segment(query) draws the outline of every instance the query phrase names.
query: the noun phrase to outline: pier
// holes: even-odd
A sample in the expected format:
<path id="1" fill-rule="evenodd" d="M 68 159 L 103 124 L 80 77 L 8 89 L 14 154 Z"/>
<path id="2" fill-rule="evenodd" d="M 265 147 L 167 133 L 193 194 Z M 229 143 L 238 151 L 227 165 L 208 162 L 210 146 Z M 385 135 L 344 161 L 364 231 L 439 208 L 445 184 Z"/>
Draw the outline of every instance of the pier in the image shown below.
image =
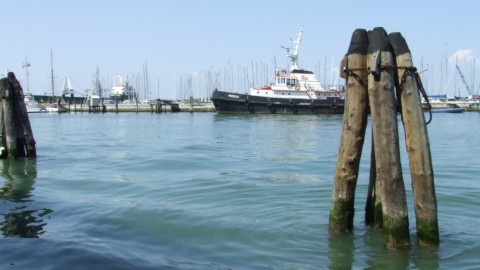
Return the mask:
<path id="1" fill-rule="evenodd" d="M 126 103 L 122 102 L 115 102 L 115 100 L 111 100 L 109 101 L 105 99 L 97 103 L 88 102 L 88 99 L 84 97 L 70 97 L 68 98 L 64 98 L 65 104 L 64 106 L 72 113 L 80 112 L 101 113 L 143 112 L 158 113 L 181 112 L 215 112 L 215 107 L 211 101 L 195 100 L 176 101 L 164 99 L 158 99 L 152 100 L 148 103 L 134 102 L 134 101 Z M 44 106 L 51 100 L 52 96 L 37 95 L 32 96 L 39 104 Z"/>

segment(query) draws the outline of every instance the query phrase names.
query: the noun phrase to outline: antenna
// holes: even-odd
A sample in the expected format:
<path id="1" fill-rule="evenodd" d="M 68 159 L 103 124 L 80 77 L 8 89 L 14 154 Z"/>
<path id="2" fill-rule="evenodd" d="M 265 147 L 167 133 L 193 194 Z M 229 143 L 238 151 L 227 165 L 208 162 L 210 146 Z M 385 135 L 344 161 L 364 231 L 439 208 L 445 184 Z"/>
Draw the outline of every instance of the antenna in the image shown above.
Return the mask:
<path id="1" fill-rule="evenodd" d="M 26 59 L 25 62 L 21 65 L 23 66 L 21 67 L 26 69 L 27 86 L 27 93 L 29 93 L 29 73 L 28 68 L 30 67 L 30 63 L 28 62 L 28 58 L 26 55 Z"/>
<path id="2" fill-rule="evenodd" d="M 298 55 L 299 45 L 301 41 L 303 32 L 303 27 L 302 27 L 299 32 L 296 40 L 294 40 L 291 38 L 290 37 L 290 42 L 294 44 L 293 45 L 292 47 L 287 47 L 281 46 L 281 48 L 285 49 L 287 53 L 287 56 L 291 59 L 292 65 L 291 70 L 292 68 L 292 70 L 300 68 L 298 66 Z"/>

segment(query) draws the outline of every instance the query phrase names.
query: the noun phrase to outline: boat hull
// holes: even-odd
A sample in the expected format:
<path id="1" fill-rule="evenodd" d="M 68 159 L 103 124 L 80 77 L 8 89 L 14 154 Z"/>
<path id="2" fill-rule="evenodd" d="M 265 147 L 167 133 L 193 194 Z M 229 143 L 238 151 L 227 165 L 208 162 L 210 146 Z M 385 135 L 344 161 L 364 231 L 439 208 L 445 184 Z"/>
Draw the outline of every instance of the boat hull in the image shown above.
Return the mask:
<path id="1" fill-rule="evenodd" d="M 285 98 L 270 98 L 245 94 L 233 93 L 215 90 L 212 95 L 211 99 L 215 107 L 216 111 L 223 113 L 244 113 L 283 114 L 343 114 L 344 110 L 344 100 L 339 98 L 328 98 L 324 100 L 289 99 Z"/>
<path id="2" fill-rule="evenodd" d="M 432 109 L 431 112 L 434 113 L 461 113 L 465 112 L 465 109 L 463 108 L 448 108 L 444 109 Z"/>

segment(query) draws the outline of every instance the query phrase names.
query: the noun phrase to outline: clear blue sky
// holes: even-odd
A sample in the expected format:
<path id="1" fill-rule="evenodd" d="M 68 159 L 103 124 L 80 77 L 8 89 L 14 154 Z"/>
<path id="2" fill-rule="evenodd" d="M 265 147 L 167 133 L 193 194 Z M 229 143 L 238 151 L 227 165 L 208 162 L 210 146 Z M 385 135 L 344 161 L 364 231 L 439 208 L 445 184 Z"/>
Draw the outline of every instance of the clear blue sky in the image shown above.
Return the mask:
<path id="1" fill-rule="evenodd" d="M 151 97 L 173 98 L 177 97 L 181 77 L 183 85 L 190 76 L 193 80 L 194 95 L 203 95 L 209 91 L 206 76 L 209 71 L 217 71 L 224 82 L 227 74 L 239 73 L 238 77 L 245 77 L 245 69 L 249 70 L 249 81 L 252 82 L 251 66 L 264 71 L 268 65 L 268 75 L 273 72 L 274 60 L 278 66 L 287 66 L 289 62 L 280 46 L 288 45 L 289 38 L 294 37 L 303 25 L 304 37 L 300 49 L 300 67 L 316 71 L 321 82 L 334 82 L 339 61 L 347 51 L 352 33 L 357 28 L 372 29 L 379 26 L 384 27 L 387 32 L 401 32 L 410 47 L 415 65 L 420 69 L 426 69 L 424 83 L 429 93 L 444 93 L 446 81 L 450 93 L 461 91 L 461 95 L 467 95 L 459 76 L 455 76 L 455 55 L 468 83 L 475 83 L 475 93 L 480 85 L 480 60 L 473 61 L 480 52 L 480 38 L 479 31 L 480 1 L 420 1 L 349 1 L 296 1 L 206 0 L 202 1 L 120 0 L 21 0 L 9 1 L 1 0 L 3 29 L 3 39 L 0 43 L 0 70 L 4 73 L 7 69 L 15 72 L 26 88 L 26 69 L 21 68 L 27 56 L 30 63 L 29 74 L 29 90 L 35 94 L 51 93 L 50 66 L 50 50 L 53 50 L 53 62 L 56 93 L 63 87 L 63 79 L 68 74 L 76 91 L 83 94 L 91 85 L 94 71 L 98 65 L 104 88 L 111 88 L 113 77 L 117 74 L 138 82 L 143 80 L 144 66 L 148 68 Z M 449 67 L 445 68 L 447 54 L 450 58 Z M 204 76 L 197 83 L 195 76 Z"/>

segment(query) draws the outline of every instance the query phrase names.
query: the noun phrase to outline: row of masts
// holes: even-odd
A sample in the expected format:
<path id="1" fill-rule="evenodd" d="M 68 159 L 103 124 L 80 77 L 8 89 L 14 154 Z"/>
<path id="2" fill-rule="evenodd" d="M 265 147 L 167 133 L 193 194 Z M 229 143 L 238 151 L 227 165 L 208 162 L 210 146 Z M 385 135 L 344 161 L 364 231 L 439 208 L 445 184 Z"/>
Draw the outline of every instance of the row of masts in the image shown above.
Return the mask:
<path id="1" fill-rule="evenodd" d="M 142 74 L 132 74 L 127 77 L 127 84 L 131 86 L 135 89 L 142 89 L 143 91 L 136 93 L 137 98 L 146 99 L 150 97 L 152 93 L 150 89 L 148 69 L 147 62 L 143 66 Z M 110 90 L 108 88 L 104 88 L 103 85 L 109 85 L 109 83 L 101 83 L 99 67 L 97 66 L 96 70 L 93 75 L 92 84 L 92 88 L 84 90 L 86 95 L 97 95 L 103 97 L 109 94 Z M 62 95 L 77 93 L 83 95 L 81 92 L 77 92 L 72 88 L 72 84 L 69 76 L 65 76 L 63 83 Z M 54 74 L 53 63 L 53 49 L 50 53 L 51 71 L 49 79 L 51 80 L 51 95 L 53 100 L 57 99 L 56 98 L 55 93 L 55 80 L 56 78 Z M 27 55 L 25 61 L 22 65 L 26 72 L 26 92 L 30 94 L 29 79 L 29 68 L 31 64 L 28 60 L 28 56 Z"/>
<path id="2" fill-rule="evenodd" d="M 201 99 L 209 98 L 212 90 L 216 88 L 232 92 L 247 92 L 250 87 L 269 85 L 272 81 L 273 75 L 277 67 L 275 57 L 272 63 L 251 61 L 251 65 L 247 66 L 229 64 L 220 69 L 212 68 L 204 72 L 198 72 L 181 75 L 177 80 L 176 99 L 183 100 L 193 97 Z M 471 68 L 463 70 L 472 70 L 470 77 L 470 84 L 466 85 L 467 79 L 463 84 L 457 83 L 457 77 L 463 77 L 461 71 L 468 63 L 459 63 L 455 61 L 456 72 L 449 75 L 448 70 L 449 62 L 447 57 L 446 61 L 438 66 L 428 64 L 424 67 L 422 58 L 420 65 L 422 80 L 429 94 L 446 94 L 453 80 L 453 94 L 460 96 L 467 94 L 479 95 L 480 84 L 475 88 L 475 59 L 471 59 Z M 331 66 L 327 72 L 327 55 L 322 64 L 320 60 L 316 66 L 305 68 L 314 72 L 325 89 L 343 84 L 342 80 L 338 75 L 338 70 L 334 65 L 334 57 L 332 57 Z M 142 67 L 142 73 L 131 74 L 125 78 L 129 85 L 134 89 L 139 89 L 136 93 L 137 98 L 146 100 L 153 96 L 147 62 Z M 86 95 L 108 96 L 110 92 L 109 88 L 102 87 L 110 84 L 105 77 L 101 84 L 98 66 L 92 81 L 92 89 L 85 90 Z M 55 79 L 53 65 L 53 52 L 51 49 L 51 90 L 52 98 L 55 98 Z M 22 66 L 26 71 L 26 92 L 30 92 L 29 83 L 29 71 L 30 63 L 27 56 Z M 63 92 L 74 93 L 69 77 L 65 76 Z M 294 57 L 294 53 L 287 52 L 291 57 L 293 68 L 299 59 Z M 160 95 L 160 79 L 158 79 L 157 94 Z M 440 78 L 436 78 L 435 74 L 444 74 Z M 465 88 L 467 92 L 459 90 Z M 327 75 L 330 79 L 327 84 Z M 84 93 L 77 92 L 81 95 Z"/>
<path id="3" fill-rule="evenodd" d="M 277 67 L 275 57 L 271 63 L 263 62 L 251 62 L 249 66 L 239 65 L 234 65 L 230 63 L 222 68 L 217 68 L 211 67 L 208 71 L 190 73 L 181 75 L 177 80 L 176 99 L 181 100 L 187 99 L 191 96 L 202 99 L 210 97 L 212 89 L 221 89 L 228 92 L 247 92 L 252 86 L 266 86 L 272 84 Z M 332 68 L 327 70 L 327 58 L 326 55 L 323 63 L 320 61 L 312 67 L 306 67 L 306 69 L 314 72 L 322 85 L 326 90 L 330 87 L 335 87 L 339 88 L 344 83 L 343 79 L 339 77 L 338 68 L 334 67 L 332 61 Z"/>
<path id="4" fill-rule="evenodd" d="M 449 60 L 446 56 L 444 61 L 437 65 L 431 64 L 424 65 L 422 58 L 420 62 L 420 70 L 419 72 L 421 76 L 423 84 L 429 95 L 446 94 L 451 94 L 458 97 L 472 95 L 478 95 L 480 92 L 480 83 L 475 87 L 476 60 L 475 58 L 459 61 L 458 57 L 455 57 L 455 61 Z M 450 67 L 454 69 L 454 72 L 449 72 Z M 469 73 L 463 73 L 468 69 Z M 460 77 L 461 82 L 458 81 Z"/>

